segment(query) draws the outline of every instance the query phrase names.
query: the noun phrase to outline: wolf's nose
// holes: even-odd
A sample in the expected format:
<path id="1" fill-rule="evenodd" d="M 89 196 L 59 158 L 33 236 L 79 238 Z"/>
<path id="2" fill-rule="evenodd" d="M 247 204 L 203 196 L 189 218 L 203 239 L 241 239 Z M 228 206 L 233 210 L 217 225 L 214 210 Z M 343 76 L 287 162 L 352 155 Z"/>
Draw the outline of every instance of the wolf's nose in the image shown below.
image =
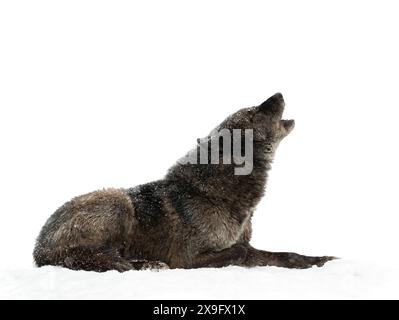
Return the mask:
<path id="1" fill-rule="evenodd" d="M 284 101 L 283 97 L 281 93 L 277 93 L 275 94 L 269 98 L 259 106 L 260 110 L 264 112 L 274 116 L 275 120 L 280 120 L 284 109 L 285 104 Z"/>
<path id="2" fill-rule="evenodd" d="M 283 100 L 283 95 L 279 92 L 277 93 L 271 97 L 279 100 Z"/>
<path id="3" fill-rule="evenodd" d="M 273 103 L 280 105 L 283 105 L 284 107 L 284 100 L 283 95 L 279 92 L 270 97 L 267 101 Z"/>

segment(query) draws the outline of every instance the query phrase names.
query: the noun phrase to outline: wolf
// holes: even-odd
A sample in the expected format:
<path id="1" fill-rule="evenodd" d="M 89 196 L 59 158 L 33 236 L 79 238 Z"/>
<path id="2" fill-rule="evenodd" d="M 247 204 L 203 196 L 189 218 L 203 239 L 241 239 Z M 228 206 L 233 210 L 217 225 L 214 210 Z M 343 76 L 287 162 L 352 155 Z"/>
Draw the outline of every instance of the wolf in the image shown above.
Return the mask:
<path id="1" fill-rule="evenodd" d="M 235 174 L 237 162 L 204 164 L 179 161 L 170 168 L 163 179 L 127 189 L 104 189 L 76 197 L 63 205 L 47 220 L 37 239 L 33 254 L 37 267 L 48 265 L 59 266 L 71 269 L 104 272 L 110 270 L 123 271 L 149 269 L 223 267 L 231 265 L 247 267 L 264 266 L 273 266 L 289 268 L 309 268 L 313 266 L 321 266 L 335 257 L 327 256 L 313 257 L 287 252 L 273 252 L 255 249 L 250 243 L 252 231 L 251 219 L 258 203 L 264 195 L 268 175 L 278 144 L 294 129 L 295 121 L 282 119 L 285 104 L 282 94 L 277 93 L 258 106 L 241 109 L 227 118 L 208 135 L 209 140 L 216 139 L 214 133 L 221 130 L 252 130 L 253 157 L 252 172 L 240 175 Z"/>

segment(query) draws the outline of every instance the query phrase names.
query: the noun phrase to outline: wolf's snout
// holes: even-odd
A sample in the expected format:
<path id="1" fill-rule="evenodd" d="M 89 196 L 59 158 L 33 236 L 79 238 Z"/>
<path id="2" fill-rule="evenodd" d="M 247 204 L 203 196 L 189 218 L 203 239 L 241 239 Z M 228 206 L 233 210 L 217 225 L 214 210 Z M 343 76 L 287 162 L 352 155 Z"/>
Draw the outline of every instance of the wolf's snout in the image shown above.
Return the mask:
<path id="1" fill-rule="evenodd" d="M 284 101 L 283 95 L 281 93 L 277 93 L 270 98 L 270 99 L 274 100 L 274 102 L 280 105 L 284 106 L 285 102 Z"/>
<path id="2" fill-rule="evenodd" d="M 285 104 L 283 96 L 281 93 L 276 93 L 276 94 L 272 96 L 269 98 L 259 106 L 260 110 L 265 113 L 271 115 L 275 122 L 281 119 L 284 109 Z"/>
<path id="3" fill-rule="evenodd" d="M 282 94 L 280 93 L 276 93 L 265 101 L 265 104 L 267 104 L 271 106 L 279 107 L 283 107 L 285 106 L 285 102 Z"/>

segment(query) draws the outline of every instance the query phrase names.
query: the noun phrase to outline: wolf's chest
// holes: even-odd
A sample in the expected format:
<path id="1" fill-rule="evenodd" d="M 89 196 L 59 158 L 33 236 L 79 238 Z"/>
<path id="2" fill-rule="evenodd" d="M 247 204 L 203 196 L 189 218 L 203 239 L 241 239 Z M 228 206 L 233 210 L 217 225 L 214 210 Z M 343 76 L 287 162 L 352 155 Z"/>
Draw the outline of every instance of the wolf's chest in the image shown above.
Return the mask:
<path id="1" fill-rule="evenodd" d="M 242 221 L 238 221 L 230 216 L 222 215 L 214 215 L 210 221 L 207 230 L 207 242 L 210 247 L 215 250 L 222 250 L 230 247 L 234 244 L 240 239 L 250 220 L 250 215 L 248 213 Z"/>

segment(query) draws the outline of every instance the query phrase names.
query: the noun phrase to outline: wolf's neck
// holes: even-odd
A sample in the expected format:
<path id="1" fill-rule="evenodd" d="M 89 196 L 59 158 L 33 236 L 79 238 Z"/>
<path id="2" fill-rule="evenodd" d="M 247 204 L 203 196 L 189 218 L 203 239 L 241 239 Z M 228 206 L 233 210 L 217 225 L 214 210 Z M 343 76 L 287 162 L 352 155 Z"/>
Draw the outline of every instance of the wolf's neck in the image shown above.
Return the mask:
<path id="1" fill-rule="evenodd" d="M 234 165 L 214 165 L 210 164 L 204 165 L 177 164 L 169 170 L 165 180 L 174 181 L 180 181 L 188 186 L 188 189 L 197 190 L 201 195 L 233 207 L 237 210 L 245 211 L 254 208 L 260 200 L 264 194 L 267 180 L 267 172 L 271 169 L 272 157 L 267 157 L 262 153 L 254 151 L 253 168 L 251 173 L 247 175 L 234 175 Z"/>

